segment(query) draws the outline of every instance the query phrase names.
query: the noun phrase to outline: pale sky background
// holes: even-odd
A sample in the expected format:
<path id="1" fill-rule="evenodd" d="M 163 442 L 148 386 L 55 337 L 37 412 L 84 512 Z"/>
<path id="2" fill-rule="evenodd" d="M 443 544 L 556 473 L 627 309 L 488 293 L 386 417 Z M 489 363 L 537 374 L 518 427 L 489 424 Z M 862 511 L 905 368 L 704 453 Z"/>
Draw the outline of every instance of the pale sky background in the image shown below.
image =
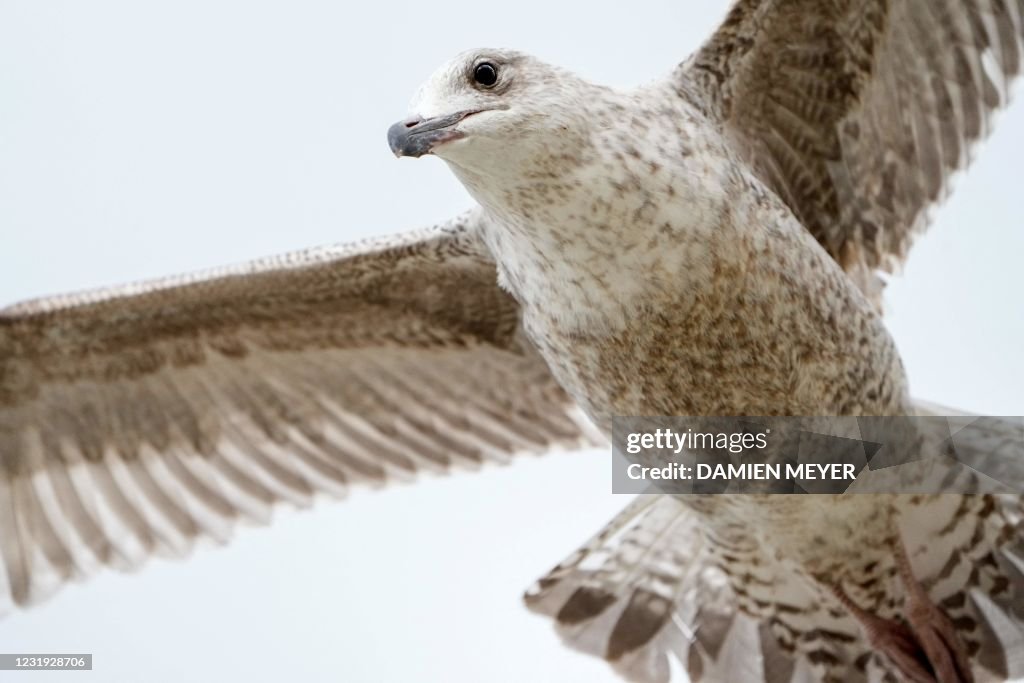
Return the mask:
<path id="1" fill-rule="evenodd" d="M 300 1 L 274 3 L 215 0 L 169 2 L 0 0 L 0 302 L 226 264 L 275 253 L 430 225 L 470 205 L 470 199 L 438 159 L 395 161 L 384 142 L 387 125 L 401 118 L 417 85 L 457 50 L 484 45 L 521 48 L 607 84 L 632 85 L 661 75 L 697 47 L 724 14 L 726 2 L 657 1 L 558 3 L 547 0 L 359 3 Z M 139 575 L 103 574 L 38 608 L 0 621 L 0 652 L 94 652 L 93 673 L 0 675 L 3 681 L 327 681 L 366 682 L 615 681 L 606 665 L 563 649 L 549 624 L 521 607 L 521 591 L 600 528 L 626 501 L 610 494 L 610 460 L 604 451 L 534 458 L 511 466 L 369 494 L 301 513 L 282 512 L 271 529 L 244 529 L 227 549 L 201 549 L 187 562 L 152 561 Z M 1024 219 L 1020 157 L 1024 152 L 1024 101 L 999 117 L 997 131 L 917 247 L 903 275 L 888 288 L 888 321 L 902 351 L 916 395 L 983 413 L 1024 415 Z"/>

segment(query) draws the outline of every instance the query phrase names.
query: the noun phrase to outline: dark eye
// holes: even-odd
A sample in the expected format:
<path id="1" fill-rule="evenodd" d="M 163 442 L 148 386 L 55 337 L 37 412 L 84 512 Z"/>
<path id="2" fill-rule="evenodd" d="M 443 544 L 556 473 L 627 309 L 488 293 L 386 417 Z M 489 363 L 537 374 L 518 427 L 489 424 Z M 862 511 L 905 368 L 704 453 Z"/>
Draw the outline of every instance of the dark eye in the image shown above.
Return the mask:
<path id="1" fill-rule="evenodd" d="M 485 87 L 490 87 L 496 84 L 498 80 L 498 72 L 497 68 L 493 63 L 487 62 L 482 62 L 475 67 L 473 75 L 474 81 L 478 84 Z"/>

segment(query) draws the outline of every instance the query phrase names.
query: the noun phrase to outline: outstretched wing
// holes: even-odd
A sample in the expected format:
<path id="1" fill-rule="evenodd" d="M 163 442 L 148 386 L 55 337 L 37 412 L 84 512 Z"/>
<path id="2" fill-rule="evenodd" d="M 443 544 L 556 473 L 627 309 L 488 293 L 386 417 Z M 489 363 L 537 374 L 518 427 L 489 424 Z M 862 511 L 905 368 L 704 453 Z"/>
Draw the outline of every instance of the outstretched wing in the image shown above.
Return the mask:
<path id="1" fill-rule="evenodd" d="M 928 208 L 945 196 L 951 174 L 969 163 L 971 145 L 987 133 L 992 112 L 1006 102 L 1009 82 L 1021 69 L 1024 28 L 1024 1 L 1007 0 L 739 0 L 710 41 L 678 70 L 677 77 L 696 88 L 710 115 L 720 121 L 731 142 L 757 173 L 786 203 L 833 257 L 847 270 L 893 269 L 904 257 L 915 233 L 926 227 Z"/>
<path id="2" fill-rule="evenodd" d="M 292 255 L 209 275 L 26 303 L 0 311 L 0 607 L 30 604 L 64 582 L 103 565 L 132 566 L 152 552 L 181 554 L 200 536 L 224 540 L 236 518 L 263 520 L 277 499 L 306 505 L 316 491 L 342 494 L 354 483 L 380 484 L 425 469 L 438 472 L 583 440 L 573 404 L 521 332 L 519 306 L 496 286 L 495 266 L 476 239 L 477 211 L 439 228 L 390 239 Z"/>

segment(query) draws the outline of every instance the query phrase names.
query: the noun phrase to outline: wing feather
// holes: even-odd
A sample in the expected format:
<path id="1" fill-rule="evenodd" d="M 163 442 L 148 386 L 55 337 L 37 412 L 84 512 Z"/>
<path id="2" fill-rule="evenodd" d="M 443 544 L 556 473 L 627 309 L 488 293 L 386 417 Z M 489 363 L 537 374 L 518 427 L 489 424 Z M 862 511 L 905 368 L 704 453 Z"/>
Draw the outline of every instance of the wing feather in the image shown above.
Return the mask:
<path id="1" fill-rule="evenodd" d="M 30 302 L 0 311 L 0 595 L 18 607 L 36 602 L 57 585 L 106 565 L 130 569 L 150 554 L 182 555 L 202 537 L 224 543 L 238 520 L 265 522 L 277 500 L 307 506 L 320 492 L 342 497 L 355 484 L 378 486 L 425 471 L 443 472 L 505 460 L 517 453 L 588 442 L 571 401 L 521 332 L 519 306 L 496 285 L 495 267 L 475 234 L 483 215 L 477 210 L 441 227 L 397 238 L 282 257 L 206 274 Z"/>
<path id="2" fill-rule="evenodd" d="M 833 257 L 849 271 L 864 274 L 878 268 L 892 270 L 904 258 L 914 235 L 927 225 L 929 208 L 947 195 L 951 174 L 969 164 L 971 146 L 989 132 L 992 113 L 1007 102 L 1009 82 L 1021 71 L 1021 50 L 1024 46 L 1024 18 L 1019 0 L 738 0 L 713 38 L 677 71 L 677 78 L 714 119 L 720 122 L 729 140 L 764 182 L 779 195 Z"/>

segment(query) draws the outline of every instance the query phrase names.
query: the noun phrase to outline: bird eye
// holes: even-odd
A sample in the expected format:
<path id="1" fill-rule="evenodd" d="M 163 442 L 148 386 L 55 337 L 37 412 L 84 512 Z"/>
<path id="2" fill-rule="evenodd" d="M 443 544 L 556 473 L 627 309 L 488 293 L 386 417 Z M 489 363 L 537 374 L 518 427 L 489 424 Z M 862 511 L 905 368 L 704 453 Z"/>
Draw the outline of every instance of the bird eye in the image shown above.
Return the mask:
<path id="1" fill-rule="evenodd" d="M 482 62 L 475 67 L 473 74 L 473 80 L 478 84 L 485 87 L 492 87 L 498 82 L 498 72 L 497 68 L 493 63 L 487 62 Z"/>

